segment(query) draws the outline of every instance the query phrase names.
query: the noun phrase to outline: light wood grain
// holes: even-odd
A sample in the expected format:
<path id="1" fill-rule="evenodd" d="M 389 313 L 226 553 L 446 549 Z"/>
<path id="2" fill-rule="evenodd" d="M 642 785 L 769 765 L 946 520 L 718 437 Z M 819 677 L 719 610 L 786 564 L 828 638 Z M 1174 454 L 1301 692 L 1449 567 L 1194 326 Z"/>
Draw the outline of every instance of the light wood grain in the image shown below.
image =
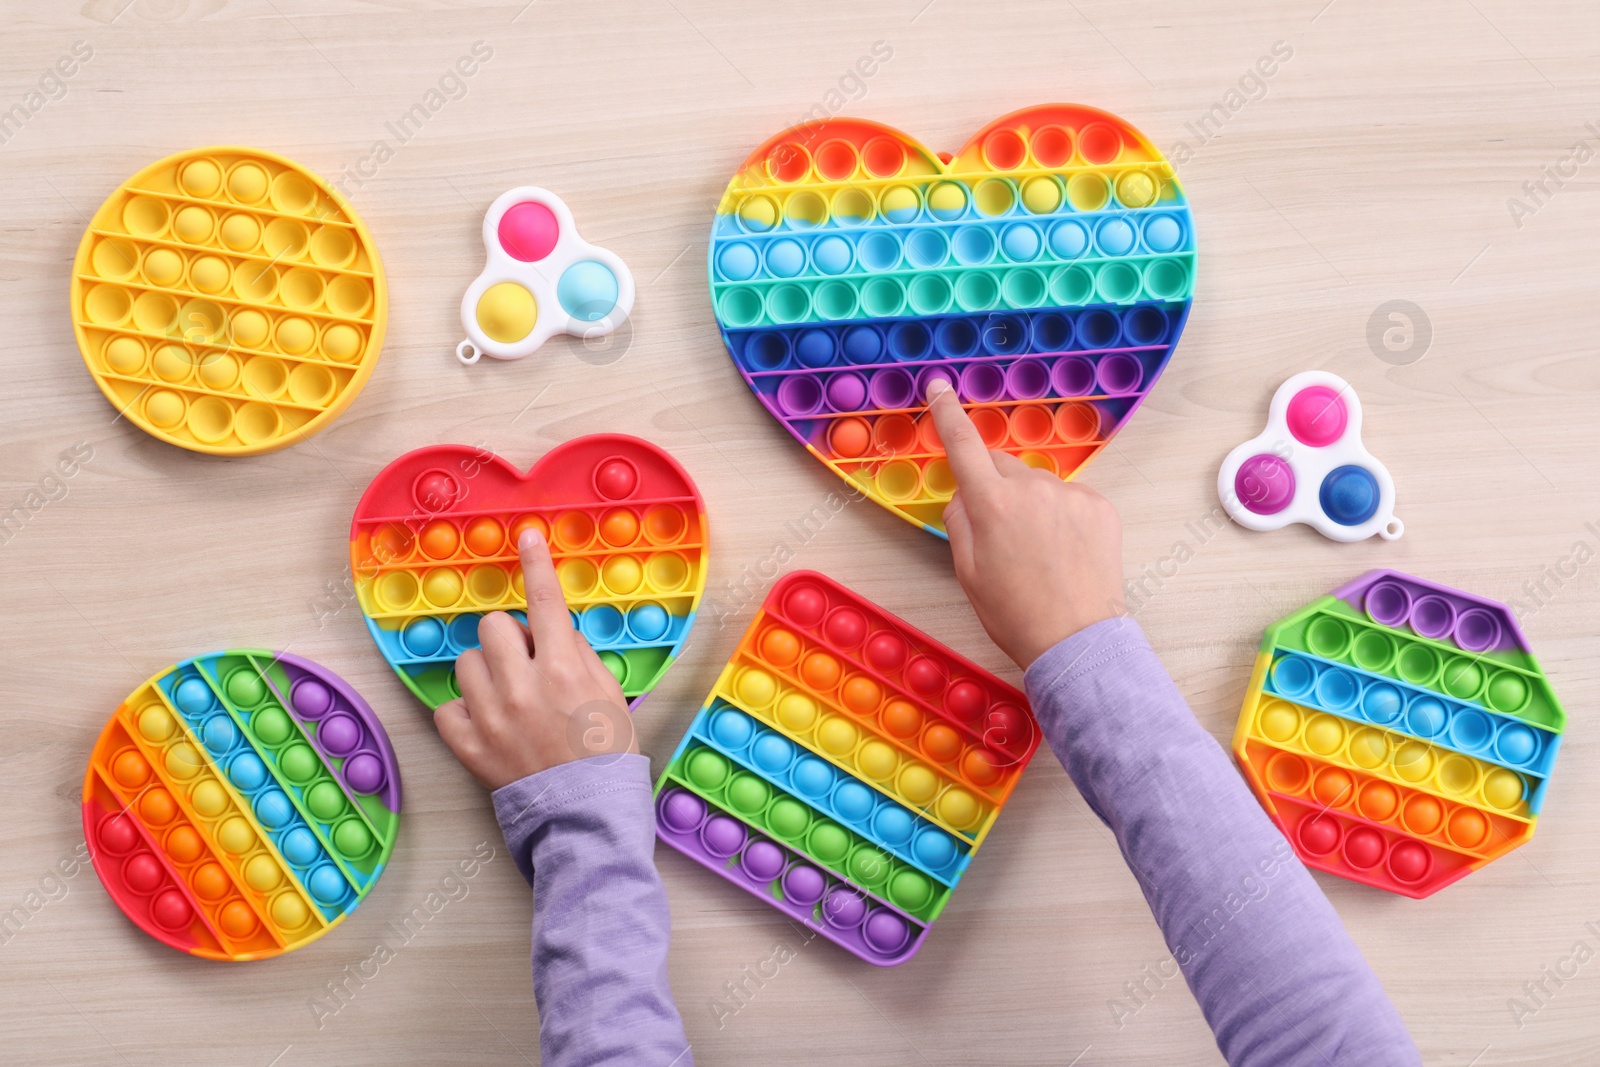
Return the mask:
<path id="1" fill-rule="evenodd" d="M 428 442 L 479 442 L 524 465 L 566 438 L 607 429 L 642 433 L 672 450 L 700 483 L 713 525 L 712 599 L 733 610 L 725 628 L 705 615 L 686 654 L 638 717 L 646 751 L 669 754 L 749 616 L 730 589 L 769 558 L 825 571 L 1012 679 L 965 606 L 941 544 L 870 504 L 851 505 L 807 541 L 786 528 L 837 487 L 758 407 L 720 349 L 702 267 L 715 197 L 747 150 L 828 97 L 877 40 L 894 54 L 844 107 L 951 149 L 994 115 L 1040 100 L 1075 99 L 1122 113 L 1168 150 L 1191 144 L 1182 171 L 1200 228 L 1202 264 L 1194 313 L 1170 369 L 1122 437 L 1084 476 L 1122 508 L 1130 578 L 1186 545 L 1194 554 L 1142 609 L 1140 619 L 1199 718 L 1219 740 L 1230 735 L 1263 625 L 1366 568 L 1387 564 L 1532 606 L 1525 625 L 1572 719 L 1537 836 L 1528 846 L 1424 903 L 1322 879 L 1432 1064 L 1567 1064 L 1600 1059 L 1600 963 L 1591 962 L 1518 1027 L 1507 1004 L 1582 941 L 1597 949 L 1595 747 L 1597 562 L 1570 569 L 1538 607 L 1524 590 L 1583 543 L 1600 550 L 1595 178 L 1584 168 L 1519 227 L 1506 204 L 1600 120 L 1600 23 L 1588 3 L 1467 0 L 1047 4 L 968 0 L 760 4 L 683 0 L 475 4 L 93 0 L 7 4 L 0 106 L 10 106 L 80 39 L 94 57 L 0 149 L 5 388 L 0 403 L 0 506 L 22 500 L 63 450 L 87 442 L 94 459 L 0 551 L 8 602 L 0 728 L 0 912 L 21 904 L 82 840 L 78 800 L 86 754 L 108 713 L 143 677 L 182 657 L 227 645 L 290 648 L 334 668 L 367 695 L 385 720 L 405 770 L 406 816 L 392 867 L 343 929 L 300 952 L 258 965 L 224 966 L 177 956 L 131 927 L 86 869 L 0 947 L 4 1060 L 40 1064 L 536 1063 L 539 1031 L 528 978 L 529 894 L 505 855 L 484 796 L 442 749 L 425 714 L 378 657 L 353 606 L 320 620 L 315 605 L 344 575 L 348 518 L 362 487 L 390 458 Z M 670 975 L 700 1064 L 1217 1063 L 1209 1032 L 1182 983 L 1169 982 L 1118 1029 L 1107 1004 L 1166 951 L 1116 847 L 1052 759 L 1039 758 L 918 959 L 880 972 L 816 940 L 720 1027 L 712 1004 L 795 931 L 771 911 L 662 849 L 675 926 Z M 87 218 L 117 183 L 159 155 L 228 141 L 275 149 L 337 180 L 478 40 L 494 58 L 371 178 L 345 187 L 376 236 L 392 288 L 389 339 L 374 377 L 346 415 L 312 442 L 252 460 L 220 460 L 179 451 L 116 421 L 77 356 L 67 308 L 69 262 Z M 613 366 L 591 367 L 562 339 L 522 362 L 464 368 L 451 359 L 460 293 L 481 267 L 481 212 L 504 189 L 527 182 L 565 196 L 588 238 L 622 254 L 640 282 L 631 349 Z M 1221 456 L 1259 429 L 1271 390 L 1288 374 L 1316 366 L 1345 375 L 1367 404 L 1367 442 L 1394 472 L 1408 534 L 1397 544 L 1334 545 L 1301 528 L 1262 536 L 1229 526 L 1201 536 Z M 499 857 L 319 1030 L 311 1007 L 480 840 Z M 1421 361 L 1394 367 L 1368 349 L 1368 315 L 1395 297 L 1425 308 L 1434 338 Z M 1294 54 L 1205 144 L 1189 131 L 1278 40 Z"/>

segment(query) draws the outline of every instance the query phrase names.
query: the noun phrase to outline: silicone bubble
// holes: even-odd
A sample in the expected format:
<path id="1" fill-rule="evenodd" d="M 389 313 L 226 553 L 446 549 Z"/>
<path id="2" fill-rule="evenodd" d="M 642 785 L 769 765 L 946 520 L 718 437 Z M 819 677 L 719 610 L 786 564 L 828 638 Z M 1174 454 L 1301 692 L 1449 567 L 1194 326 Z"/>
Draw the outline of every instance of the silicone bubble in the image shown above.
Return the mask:
<path id="1" fill-rule="evenodd" d="M 1393 515 L 1394 485 L 1386 468 L 1368 453 L 1361 440 L 1362 407 L 1349 383 L 1325 371 L 1299 373 L 1285 381 L 1274 394 L 1264 432 L 1234 449 L 1223 462 L 1216 485 L 1224 508 L 1238 524 L 1257 531 L 1273 530 L 1295 522 L 1307 524 L 1334 541 L 1361 541 L 1375 534 L 1388 541 L 1402 536 L 1405 525 Z"/>
<path id="2" fill-rule="evenodd" d="M 321 431 L 351 403 L 373 370 L 385 333 L 388 290 L 372 237 L 341 194 L 292 160 L 253 148 L 217 147 L 185 151 L 152 163 L 122 183 L 101 206 L 86 228 L 74 262 L 70 304 L 79 348 L 97 384 L 120 415 L 152 436 L 191 450 L 222 455 L 252 455 L 279 449 Z M 310 230 L 301 217 L 315 214 L 319 233 L 338 234 L 313 244 L 313 251 L 337 244 L 339 256 L 318 256 L 314 267 L 303 262 Z M 314 360 L 295 373 L 270 373 L 272 349 Z M 327 338 L 327 355 L 343 366 L 338 373 L 320 364 L 318 335 Z M 237 407 L 215 394 L 240 392 L 240 381 L 253 400 Z M 315 316 L 283 315 L 287 308 Z"/>
<path id="3" fill-rule="evenodd" d="M 362 901 L 387 863 L 398 829 L 400 799 L 398 766 L 381 723 L 355 691 L 326 669 L 300 657 L 261 650 L 230 650 L 188 659 L 149 678 L 111 716 L 91 753 L 83 794 L 84 831 L 97 846 L 90 855 L 112 898 L 146 933 L 180 951 L 213 959 L 258 960 L 300 947 L 322 935 Z M 330 717 L 357 721 L 367 772 L 352 758 L 342 769 L 351 781 L 367 774 L 366 802 L 358 814 L 346 800 L 333 757 L 294 737 L 301 728 L 276 701 L 292 693 L 314 708 L 318 691 L 340 709 Z M 194 925 L 184 891 L 200 902 L 207 921 Z M 157 894 L 149 909 L 134 898 Z M 170 889 L 169 869 L 185 889 Z M 143 840 L 158 852 L 134 849 Z M 340 867 L 326 845 L 338 850 Z"/>
<path id="4" fill-rule="evenodd" d="M 582 240 L 567 204 L 548 190 L 525 185 L 502 194 L 490 206 L 481 225 L 487 265 L 462 296 L 461 319 L 468 338 L 457 345 L 456 356 L 465 364 L 475 363 L 483 354 L 498 359 L 516 359 L 530 354 L 557 332 L 588 340 L 613 333 L 629 315 L 635 295 L 633 278 L 621 259 L 609 251 Z M 755 274 L 755 248 L 746 243 L 727 257 L 727 276 L 741 281 Z"/>

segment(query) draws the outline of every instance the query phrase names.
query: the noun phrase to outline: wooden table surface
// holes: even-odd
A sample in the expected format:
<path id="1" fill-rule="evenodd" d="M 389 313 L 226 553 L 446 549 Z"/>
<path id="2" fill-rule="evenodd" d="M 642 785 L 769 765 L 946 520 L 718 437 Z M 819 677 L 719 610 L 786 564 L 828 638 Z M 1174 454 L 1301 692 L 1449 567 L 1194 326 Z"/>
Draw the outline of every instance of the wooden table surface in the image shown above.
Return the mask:
<path id="1" fill-rule="evenodd" d="M 776 569 L 819 568 L 1015 681 L 964 605 L 943 544 L 868 503 L 849 506 L 809 533 L 798 523 L 838 487 L 756 405 L 720 347 L 703 270 L 710 212 L 730 173 L 752 146 L 816 108 L 883 120 L 948 149 L 995 115 L 1039 100 L 1081 100 L 1121 113 L 1179 160 L 1204 247 L 1194 311 L 1174 361 L 1126 432 L 1083 476 L 1122 509 L 1128 578 L 1160 574 L 1138 615 L 1197 716 L 1219 740 L 1230 736 L 1264 625 L 1370 567 L 1392 566 L 1520 604 L 1525 627 L 1572 719 L 1537 837 L 1524 848 L 1422 903 L 1318 875 L 1432 1064 L 1567 1064 L 1600 1060 L 1600 906 L 1596 905 L 1600 753 L 1586 727 L 1597 697 L 1600 522 L 1595 177 L 1585 165 L 1600 147 L 1600 22 L 1588 3 L 1475 0 L 1141 3 L 822 0 L 800 6 L 673 0 L 357 4 L 278 0 L 34 0 L 7 4 L 0 105 L 25 107 L 0 148 L 5 383 L 0 402 L 0 511 L 24 502 L 66 450 L 93 455 L 3 546 L 5 695 L 0 707 L 0 911 L 22 916 L 0 932 L 1 1060 L 39 1064 L 535 1063 L 539 1036 L 528 973 L 529 893 L 506 855 L 486 800 L 378 655 L 344 586 L 348 518 L 363 486 L 395 455 L 434 442 L 481 443 L 523 466 L 565 439 L 596 431 L 636 431 L 671 449 L 700 483 L 715 533 L 707 607 L 686 654 L 638 716 L 646 752 L 668 755 L 723 662 Z M 1205 1064 L 1219 1061 L 1207 1028 L 1181 982 L 1160 983 L 1119 1026 L 1109 1005 L 1167 955 L 1134 880 L 1056 761 L 1042 754 L 916 961 L 893 971 L 865 966 L 663 848 L 658 857 L 674 910 L 671 980 L 700 1064 Z M 80 789 L 86 757 L 107 715 L 142 679 L 186 655 L 238 645 L 294 649 L 343 674 L 378 708 L 404 765 L 405 817 L 392 864 L 366 903 L 332 936 L 271 962 L 231 967 L 175 955 L 124 920 L 81 857 Z M 164 445 L 114 417 L 77 355 L 67 308 L 69 264 L 88 217 L 119 182 L 155 158 L 192 146 L 231 142 L 274 149 L 340 182 L 376 237 L 391 283 L 390 333 L 375 374 L 348 412 L 311 442 L 253 459 L 213 459 Z M 464 367 L 454 360 L 460 293 L 481 267 L 480 217 L 500 191 L 533 182 L 565 196 L 588 238 L 622 254 L 640 284 L 629 349 L 605 367 L 562 338 L 522 362 Z M 1408 533 L 1397 543 L 1334 544 L 1301 527 L 1263 536 L 1215 521 L 1215 471 L 1227 449 L 1259 431 L 1272 389 L 1289 374 L 1314 367 L 1346 376 L 1366 403 L 1368 444 L 1393 472 Z M 480 841 L 495 857 L 369 980 L 349 977 Z M 386 126 L 424 98 L 478 41 L 493 54 L 402 144 Z M 795 956 L 740 1005 L 726 993 L 786 941 Z M 1411 347 L 1384 348 L 1382 304 L 1410 301 Z M 893 53 L 867 78 L 850 73 L 877 45 Z M 48 75 L 75 47 L 91 54 L 59 83 Z M 331 1016 L 314 1006 L 341 982 L 351 992 Z M 1277 49 L 1271 77 L 1250 73 Z"/>

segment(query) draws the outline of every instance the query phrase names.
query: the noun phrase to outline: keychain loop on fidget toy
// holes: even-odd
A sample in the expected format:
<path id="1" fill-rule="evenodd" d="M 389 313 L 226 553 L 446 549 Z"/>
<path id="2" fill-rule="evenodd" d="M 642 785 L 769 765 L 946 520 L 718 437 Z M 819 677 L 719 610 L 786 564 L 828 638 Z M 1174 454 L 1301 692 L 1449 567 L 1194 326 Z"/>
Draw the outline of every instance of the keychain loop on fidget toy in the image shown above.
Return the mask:
<path id="1" fill-rule="evenodd" d="M 630 272 L 618 255 L 582 240 L 570 210 L 558 196 L 539 187 L 525 186 L 509 190 L 494 201 L 485 216 L 482 233 L 488 260 L 484 270 L 466 290 L 461 307 L 462 322 L 468 336 L 456 346 L 455 354 L 462 363 L 472 365 L 483 355 L 504 360 L 523 358 L 559 332 L 587 340 L 614 332 L 631 311 L 636 289 Z"/>

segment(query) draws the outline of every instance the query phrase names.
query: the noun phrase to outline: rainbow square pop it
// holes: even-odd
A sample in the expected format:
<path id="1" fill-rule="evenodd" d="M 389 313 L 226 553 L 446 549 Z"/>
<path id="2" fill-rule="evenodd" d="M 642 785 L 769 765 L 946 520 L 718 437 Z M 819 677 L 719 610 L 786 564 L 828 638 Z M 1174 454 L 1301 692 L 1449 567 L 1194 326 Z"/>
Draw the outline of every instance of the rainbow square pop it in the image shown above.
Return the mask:
<path id="1" fill-rule="evenodd" d="M 335 674 L 302 657 L 262 650 L 231 650 L 187 659 L 154 675 L 120 704 L 100 734 L 89 761 L 83 792 L 84 829 L 96 871 L 115 902 L 135 924 L 162 943 L 197 956 L 228 960 L 260 959 L 303 946 L 339 924 L 365 898 L 384 869 L 396 839 L 401 802 L 399 769 L 384 728 L 365 701 Z"/>
<path id="2" fill-rule="evenodd" d="M 1184 327 L 1193 292 L 1195 239 L 1188 203 L 1175 173 L 1155 145 L 1124 120 L 1091 107 L 1060 104 L 1026 108 L 989 123 L 953 155 L 934 153 L 897 129 L 842 117 L 796 126 L 768 140 L 741 164 L 716 208 L 708 259 L 713 306 L 728 352 L 760 402 L 824 465 L 903 518 L 943 536 L 942 513 L 956 486 L 922 399 L 930 377 L 950 380 L 989 446 L 1015 455 L 1069 480 L 1124 426 L 1165 367 Z"/>
<path id="3" fill-rule="evenodd" d="M 1235 756 L 1263 804 L 1308 866 L 1411 897 L 1427 896 L 1532 838 L 1567 719 L 1509 609 L 1494 601 L 1390 570 L 1375 569 L 1267 628 L 1234 738 Z"/>
<path id="4" fill-rule="evenodd" d="M 686 471 L 665 451 L 637 437 L 601 433 L 569 441 L 548 452 L 525 475 L 495 454 L 462 445 L 430 446 L 402 455 L 376 476 L 357 505 L 351 528 L 351 566 L 358 600 L 379 649 L 407 687 L 431 709 L 459 695 L 453 663 L 463 650 L 479 647 L 478 622 L 489 611 L 504 610 L 525 621 L 526 600 L 516 543 L 525 529 L 536 528 L 546 538 L 575 624 L 636 705 L 661 679 L 684 646 L 705 586 L 708 528 L 703 501 Z"/>
<path id="5" fill-rule="evenodd" d="M 659 839 L 867 961 L 886 967 L 915 956 L 1039 744 L 1040 734 L 1022 693 L 820 573 L 796 572 L 777 581 L 656 785 Z"/>
<path id="6" fill-rule="evenodd" d="M 154 437 L 199 452 L 249 456 L 287 446 L 324 428 L 353 401 L 374 368 L 385 332 L 387 297 L 383 271 L 372 237 L 349 204 L 320 177 L 283 156 L 247 147 L 211 147 L 178 153 L 151 164 L 123 183 L 99 208 L 81 240 L 73 268 L 71 307 L 79 349 L 98 386 L 117 410 Z"/>

